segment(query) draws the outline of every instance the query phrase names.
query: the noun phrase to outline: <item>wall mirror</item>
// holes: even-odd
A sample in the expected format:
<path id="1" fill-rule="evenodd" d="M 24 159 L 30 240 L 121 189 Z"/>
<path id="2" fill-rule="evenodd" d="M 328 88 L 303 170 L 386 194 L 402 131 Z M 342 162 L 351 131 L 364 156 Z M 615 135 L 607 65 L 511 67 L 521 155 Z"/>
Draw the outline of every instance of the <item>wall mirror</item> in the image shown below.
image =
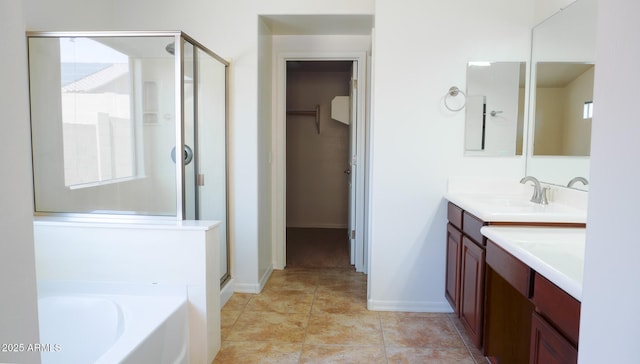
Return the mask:
<path id="1" fill-rule="evenodd" d="M 526 72 L 526 62 L 486 62 L 469 62 L 467 68 L 465 118 L 465 155 L 486 156 L 509 156 L 522 155 L 523 145 L 523 136 Z"/>
<path id="2" fill-rule="evenodd" d="M 531 77 L 529 97 L 528 150 L 526 173 L 548 183 L 565 186 L 576 177 L 584 178 L 583 182 L 574 183 L 571 187 L 588 190 L 589 164 L 592 113 L 597 104 L 593 99 L 593 80 L 595 69 L 596 0 L 578 0 L 552 16 L 534 28 L 532 34 Z"/>

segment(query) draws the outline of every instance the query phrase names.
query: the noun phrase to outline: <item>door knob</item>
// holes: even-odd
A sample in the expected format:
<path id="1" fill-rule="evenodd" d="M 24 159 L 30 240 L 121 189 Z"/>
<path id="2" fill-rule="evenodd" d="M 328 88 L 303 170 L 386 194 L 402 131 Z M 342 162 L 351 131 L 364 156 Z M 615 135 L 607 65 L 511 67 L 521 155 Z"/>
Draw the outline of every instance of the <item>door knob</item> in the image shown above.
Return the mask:
<path id="1" fill-rule="evenodd" d="M 348 176 L 351 174 L 351 169 L 349 168 L 345 170 L 344 171 L 343 173 Z"/>

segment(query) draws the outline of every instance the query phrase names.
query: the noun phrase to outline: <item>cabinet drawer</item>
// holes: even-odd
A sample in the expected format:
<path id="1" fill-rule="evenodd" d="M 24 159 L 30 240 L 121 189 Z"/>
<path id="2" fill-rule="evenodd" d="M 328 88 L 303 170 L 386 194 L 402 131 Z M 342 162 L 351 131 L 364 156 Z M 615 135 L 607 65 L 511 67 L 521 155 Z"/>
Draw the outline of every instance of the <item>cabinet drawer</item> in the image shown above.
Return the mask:
<path id="1" fill-rule="evenodd" d="M 481 228 L 485 225 L 483 221 L 465 211 L 463 214 L 462 220 L 463 232 L 477 243 L 484 246 L 484 237 L 481 233 Z"/>
<path id="2" fill-rule="evenodd" d="M 580 309 L 580 302 L 539 274 L 535 274 L 534 283 L 533 296 L 532 300 L 536 307 L 537 311 L 556 327 L 573 345 L 577 347 L 579 335 Z"/>
<path id="3" fill-rule="evenodd" d="M 462 230 L 462 220 L 463 210 L 454 204 L 450 202 L 448 204 L 448 221 L 454 226 L 460 230 Z"/>
<path id="4" fill-rule="evenodd" d="M 487 240 L 486 253 L 486 263 L 520 293 L 527 298 L 531 297 L 532 275 L 531 269 L 525 264 L 501 248 L 490 240 Z"/>

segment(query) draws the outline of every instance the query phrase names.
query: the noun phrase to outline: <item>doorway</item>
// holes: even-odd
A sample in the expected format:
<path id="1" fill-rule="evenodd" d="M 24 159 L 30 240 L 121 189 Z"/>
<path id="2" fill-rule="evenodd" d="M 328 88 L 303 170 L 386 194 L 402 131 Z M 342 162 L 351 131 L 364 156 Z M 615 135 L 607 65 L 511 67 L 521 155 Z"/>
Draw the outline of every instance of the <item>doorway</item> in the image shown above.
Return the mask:
<path id="1" fill-rule="evenodd" d="M 353 265 L 350 231 L 351 141 L 353 126 L 351 119 L 352 82 L 355 61 L 341 60 L 330 60 L 310 61 L 291 60 L 286 62 L 286 217 L 286 267 L 291 268 L 345 268 Z"/>

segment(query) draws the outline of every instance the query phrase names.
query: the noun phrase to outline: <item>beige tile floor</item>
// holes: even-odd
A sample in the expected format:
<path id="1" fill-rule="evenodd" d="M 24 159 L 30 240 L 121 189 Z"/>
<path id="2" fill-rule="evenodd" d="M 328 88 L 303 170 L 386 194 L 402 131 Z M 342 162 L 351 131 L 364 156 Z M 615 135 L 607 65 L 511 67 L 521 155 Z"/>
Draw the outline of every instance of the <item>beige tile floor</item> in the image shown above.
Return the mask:
<path id="1" fill-rule="evenodd" d="M 222 309 L 222 347 L 213 363 L 453 363 L 487 363 L 483 356 L 471 345 L 461 329 L 459 321 L 453 314 L 382 312 L 368 311 L 366 307 L 366 276 L 347 269 L 290 269 L 273 272 L 262 294 L 243 294 L 235 293 Z"/>

